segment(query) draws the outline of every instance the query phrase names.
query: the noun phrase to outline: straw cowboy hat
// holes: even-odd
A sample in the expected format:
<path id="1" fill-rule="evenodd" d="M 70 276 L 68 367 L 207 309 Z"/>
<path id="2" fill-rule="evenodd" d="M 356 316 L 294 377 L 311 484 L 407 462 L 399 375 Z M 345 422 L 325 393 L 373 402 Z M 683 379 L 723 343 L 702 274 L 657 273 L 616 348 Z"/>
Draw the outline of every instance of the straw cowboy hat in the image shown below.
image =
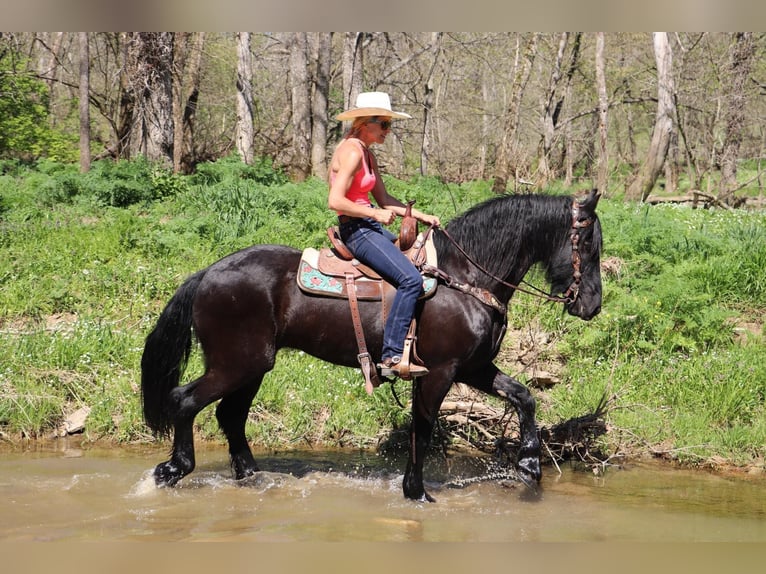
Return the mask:
<path id="1" fill-rule="evenodd" d="M 384 92 L 363 92 L 358 94 L 354 107 L 337 115 L 336 119 L 343 121 L 348 120 L 352 120 L 357 117 L 378 116 L 385 116 L 394 119 L 410 119 L 413 117 L 403 112 L 398 112 L 392 111 L 389 95 Z"/>

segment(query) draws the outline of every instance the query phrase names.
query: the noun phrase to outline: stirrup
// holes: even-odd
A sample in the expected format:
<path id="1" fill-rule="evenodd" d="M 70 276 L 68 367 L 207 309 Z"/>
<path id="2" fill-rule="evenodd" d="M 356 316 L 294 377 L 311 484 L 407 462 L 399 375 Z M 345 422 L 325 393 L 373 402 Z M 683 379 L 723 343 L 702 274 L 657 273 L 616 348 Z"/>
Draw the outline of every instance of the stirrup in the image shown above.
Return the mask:
<path id="1" fill-rule="evenodd" d="M 401 357 L 397 356 L 385 360 L 378 364 L 377 367 L 381 377 L 386 378 L 401 378 L 405 380 L 425 376 L 430 372 L 425 366 L 411 363 L 407 367 L 409 368 L 400 370 L 399 366 L 402 362 Z"/>

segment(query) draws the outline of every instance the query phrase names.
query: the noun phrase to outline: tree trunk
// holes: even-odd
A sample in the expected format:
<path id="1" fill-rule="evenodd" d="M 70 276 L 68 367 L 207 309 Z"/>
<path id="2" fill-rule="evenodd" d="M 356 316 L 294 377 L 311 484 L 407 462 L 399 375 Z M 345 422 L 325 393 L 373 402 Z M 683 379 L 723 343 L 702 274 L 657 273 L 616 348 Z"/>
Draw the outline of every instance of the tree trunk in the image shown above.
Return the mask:
<path id="1" fill-rule="evenodd" d="M 205 32 L 195 32 L 189 67 L 189 82 L 191 87 L 186 98 L 183 117 L 183 138 L 182 143 L 183 149 L 181 166 L 183 173 L 191 173 L 194 164 L 198 161 L 195 150 L 194 132 L 196 115 L 200 92 L 203 48 L 206 36 Z"/>
<path id="2" fill-rule="evenodd" d="M 512 170 L 516 171 L 517 165 L 517 135 L 520 116 L 521 103 L 536 55 L 539 33 L 534 33 L 524 47 L 522 56 L 516 70 L 512 87 L 511 99 L 505 114 L 505 127 L 495 169 L 492 191 L 496 193 L 505 193 L 509 176 Z"/>
<path id="3" fill-rule="evenodd" d="M 289 46 L 292 123 L 293 134 L 292 141 L 292 158 L 290 164 L 291 176 L 298 181 L 304 181 L 311 172 L 310 160 L 311 122 L 311 103 L 307 51 L 307 32 L 302 32 L 291 33 Z"/>
<path id="4" fill-rule="evenodd" d="M 564 92 L 564 97 L 560 99 L 555 108 L 555 116 L 560 116 L 566 102 L 571 101 L 571 97 L 573 80 L 579 61 L 580 50 L 582 42 L 582 32 L 577 32 L 575 36 L 567 74 L 566 86 Z M 567 121 L 564 125 L 563 136 L 564 140 L 562 153 L 563 155 L 561 163 L 564 165 L 565 179 L 565 186 L 569 187 L 572 185 L 574 177 L 574 153 L 572 141 L 572 125 L 571 121 Z"/>
<path id="5" fill-rule="evenodd" d="M 80 48 L 79 61 L 79 126 L 80 172 L 87 173 L 90 169 L 91 162 L 90 145 L 90 117 L 89 94 L 90 77 L 89 56 L 89 45 L 87 32 L 79 32 L 79 39 Z"/>
<path id="6" fill-rule="evenodd" d="M 432 60 L 427 78 L 425 84 L 425 93 L 423 110 L 423 136 L 421 146 L 421 158 L 420 173 L 422 177 L 428 175 L 428 165 L 431 148 L 431 135 L 433 119 L 431 111 L 434 105 L 433 84 L 434 71 L 436 67 L 441 49 L 441 44 L 442 32 L 433 32 L 431 38 L 430 50 L 432 53 Z"/>
<path id="7" fill-rule="evenodd" d="M 344 97 L 343 101 L 344 109 L 348 109 L 354 105 L 358 93 L 362 91 L 362 86 L 363 78 L 362 74 L 363 58 L 363 48 L 362 46 L 364 34 L 356 32 L 350 32 L 345 34 L 343 48 L 343 57 L 342 61 L 343 73 L 343 93 Z"/>
<path id="8" fill-rule="evenodd" d="M 481 135 L 478 149 L 479 151 L 479 156 L 478 179 L 485 179 L 487 171 L 487 163 L 488 147 L 487 142 L 491 127 L 491 122 L 490 115 L 487 111 L 489 107 L 490 100 L 489 87 L 489 77 L 490 73 L 486 66 L 482 66 L 481 81 L 482 109 L 481 120 Z"/>
<path id="9" fill-rule="evenodd" d="M 671 134 L 665 166 L 665 192 L 671 194 L 675 194 L 678 186 L 679 174 L 679 161 L 678 138 L 678 131 L 675 131 Z"/>
<path id="10" fill-rule="evenodd" d="M 604 52 L 604 32 L 599 32 L 596 36 L 596 45 L 595 60 L 598 100 L 598 117 L 599 147 L 597 165 L 597 182 L 596 187 L 599 192 L 603 194 L 607 191 L 608 177 L 608 151 L 607 146 L 608 124 L 607 125 L 608 106 Z"/>
<path id="11" fill-rule="evenodd" d="M 46 33 L 35 34 L 36 39 L 44 48 L 39 57 L 37 63 L 37 71 L 39 76 L 47 83 L 49 92 L 52 96 L 58 77 L 58 72 L 63 41 L 64 32 L 52 32 Z"/>
<path id="12" fill-rule="evenodd" d="M 734 34 L 734 40 L 729 49 L 729 56 L 728 73 L 725 81 L 724 94 L 724 114 L 725 128 L 721 159 L 721 176 L 718 193 L 718 199 L 725 201 L 729 199 L 738 188 L 737 179 L 737 162 L 743 135 L 746 129 L 745 123 L 746 119 L 745 111 L 747 100 L 747 95 L 746 85 L 749 80 L 755 53 L 755 45 L 751 32 L 742 32 Z"/>
<path id="13" fill-rule="evenodd" d="M 555 106 L 555 97 L 561 77 L 562 64 L 570 33 L 565 32 L 560 35 L 557 55 L 552 68 L 546 93 L 542 105 L 542 135 L 538 158 L 538 170 L 539 174 L 538 185 L 542 187 L 546 186 L 549 180 L 555 178 L 550 166 L 550 159 L 556 127 Z"/>
<path id="14" fill-rule="evenodd" d="M 174 61 L 172 110 L 173 124 L 173 172 L 178 174 L 181 170 L 181 162 L 183 151 L 183 136 L 184 128 L 183 124 L 184 92 L 184 76 L 188 52 L 188 40 L 191 33 L 185 32 L 181 32 L 175 37 L 173 63 Z"/>
<path id="15" fill-rule="evenodd" d="M 235 133 L 235 142 L 238 153 L 243 162 L 249 165 L 253 162 L 254 124 L 252 85 L 253 77 L 251 49 L 251 32 L 237 32 L 237 75 L 236 86 L 237 90 L 236 107 L 237 111 Z"/>
<path id="16" fill-rule="evenodd" d="M 62 57 L 65 61 L 69 52 L 73 34 L 62 32 L 35 34 L 37 41 L 45 48 L 38 60 L 38 74 L 48 85 L 48 108 L 51 125 L 56 126 L 59 118 L 55 112 L 59 104 L 60 83 L 59 72 L 66 69 L 65 62 L 62 66 Z"/>
<path id="17" fill-rule="evenodd" d="M 177 35 L 174 45 L 173 106 L 173 167 L 174 173 L 191 173 L 195 162 L 194 153 L 194 123 L 199 96 L 201 64 L 205 32 L 188 33 L 184 32 Z"/>
<path id="18" fill-rule="evenodd" d="M 135 93 L 130 80 L 129 68 L 130 64 L 129 47 L 133 33 L 119 33 L 120 66 L 119 70 L 120 96 L 117 116 L 116 129 L 115 156 L 122 159 L 131 159 L 130 137 L 135 105 Z"/>
<path id="19" fill-rule="evenodd" d="M 311 102 L 312 110 L 311 159 L 312 175 L 321 179 L 325 179 L 327 175 L 326 159 L 328 124 L 328 106 L 330 79 L 331 63 L 332 33 L 319 32 L 311 34 L 313 60 L 316 62 L 313 97 Z"/>
<path id="20" fill-rule="evenodd" d="M 135 98 L 130 138 L 131 156 L 143 154 L 149 161 L 164 163 L 172 167 L 173 155 L 173 119 L 172 114 L 173 84 L 172 80 L 174 33 L 142 33 L 134 33 L 129 48 L 129 78 Z"/>
<path id="21" fill-rule="evenodd" d="M 646 159 L 626 193 L 627 198 L 645 200 L 651 192 L 663 168 L 674 127 L 675 108 L 674 99 L 674 82 L 672 72 L 672 52 L 667 32 L 654 32 L 653 37 L 655 59 L 657 68 L 658 102 L 654 128 L 650 145 Z"/>

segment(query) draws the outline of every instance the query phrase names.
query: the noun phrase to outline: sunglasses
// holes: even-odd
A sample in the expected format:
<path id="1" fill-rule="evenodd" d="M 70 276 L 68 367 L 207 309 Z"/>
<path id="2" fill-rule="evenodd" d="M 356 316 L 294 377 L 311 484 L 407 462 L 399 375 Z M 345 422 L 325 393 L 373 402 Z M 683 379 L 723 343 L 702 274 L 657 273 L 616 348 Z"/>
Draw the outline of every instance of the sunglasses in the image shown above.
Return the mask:
<path id="1" fill-rule="evenodd" d="M 378 124 L 380 125 L 382 130 L 388 130 L 391 128 L 392 122 L 389 120 L 382 120 L 378 118 L 374 118 L 370 120 L 366 123 Z"/>

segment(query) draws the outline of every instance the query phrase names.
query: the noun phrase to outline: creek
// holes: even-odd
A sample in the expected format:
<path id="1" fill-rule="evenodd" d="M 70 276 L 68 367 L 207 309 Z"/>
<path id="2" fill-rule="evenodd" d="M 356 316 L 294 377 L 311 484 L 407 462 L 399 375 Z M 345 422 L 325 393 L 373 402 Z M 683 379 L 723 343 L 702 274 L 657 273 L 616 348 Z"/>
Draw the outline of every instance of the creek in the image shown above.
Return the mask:
<path id="1" fill-rule="evenodd" d="M 517 482 L 492 475 L 486 457 L 433 455 L 426 468 L 427 488 L 438 502 L 424 505 L 404 499 L 400 488 L 405 459 L 364 451 L 332 450 L 255 453 L 262 472 L 238 484 L 232 479 L 224 446 L 197 446 L 197 469 L 174 488 L 156 488 L 151 475 L 154 465 L 166 459 L 168 447 L 82 447 L 62 441 L 51 444 L 9 448 L 0 452 L 0 541 L 291 541 L 314 542 L 342 541 L 567 542 L 623 541 L 646 542 L 766 542 L 766 478 L 763 474 L 733 477 L 654 464 L 633 464 L 609 468 L 600 476 L 570 467 L 546 467 L 539 492 L 533 492 Z"/>

